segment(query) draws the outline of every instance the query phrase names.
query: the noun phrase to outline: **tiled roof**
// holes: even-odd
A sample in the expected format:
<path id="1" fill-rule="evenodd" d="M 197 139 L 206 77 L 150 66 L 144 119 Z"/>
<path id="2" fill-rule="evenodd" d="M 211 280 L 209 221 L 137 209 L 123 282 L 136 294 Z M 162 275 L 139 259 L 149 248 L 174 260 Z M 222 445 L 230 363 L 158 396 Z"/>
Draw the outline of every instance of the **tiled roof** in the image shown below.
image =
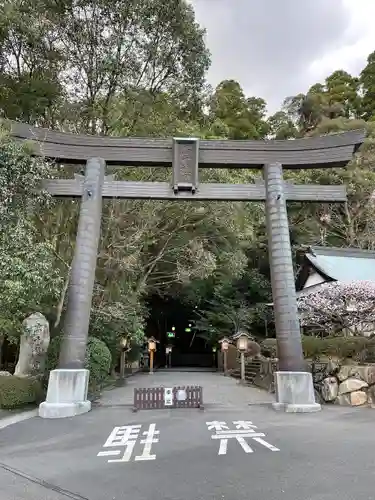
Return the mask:
<path id="1" fill-rule="evenodd" d="M 371 251 L 352 248 L 316 247 L 312 247 L 305 255 L 306 259 L 310 262 L 317 272 L 325 276 L 331 280 L 338 281 L 345 283 L 353 281 L 370 280 L 375 280 L 375 252 Z"/>

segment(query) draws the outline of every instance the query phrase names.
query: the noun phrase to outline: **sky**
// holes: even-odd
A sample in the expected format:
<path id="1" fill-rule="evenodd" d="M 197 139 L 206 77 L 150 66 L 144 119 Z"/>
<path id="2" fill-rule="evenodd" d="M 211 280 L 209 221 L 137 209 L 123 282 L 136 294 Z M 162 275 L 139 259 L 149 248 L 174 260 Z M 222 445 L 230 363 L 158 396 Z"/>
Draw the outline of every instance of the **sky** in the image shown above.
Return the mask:
<path id="1" fill-rule="evenodd" d="M 225 79 L 234 79 L 239 81 L 247 95 L 263 97 L 268 102 L 268 109 L 271 113 L 279 109 L 285 97 L 306 92 L 311 85 L 320 81 L 337 69 L 343 69 L 356 76 L 366 64 L 367 55 L 375 50 L 375 0 L 191 0 L 194 6 L 197 20 L 206 30 L 207 44 L 211 52 L 212 62 L 208 75 L 209 82 L 214 85 Z"/>

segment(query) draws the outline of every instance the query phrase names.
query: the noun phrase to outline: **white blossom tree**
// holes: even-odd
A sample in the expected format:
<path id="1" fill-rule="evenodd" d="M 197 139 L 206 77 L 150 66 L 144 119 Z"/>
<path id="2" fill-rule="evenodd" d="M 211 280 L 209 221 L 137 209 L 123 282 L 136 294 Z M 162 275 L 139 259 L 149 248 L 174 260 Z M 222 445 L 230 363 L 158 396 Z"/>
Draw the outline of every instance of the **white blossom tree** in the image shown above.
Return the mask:
<path id="1" fill-rule="evenodd" d="M 333 282 L 321 285 L 313 292 L 299 297 L 298 302 L 301 324 L 303 326 L 326 332 L 330 334 L 339 334 L 349 330 L 351 333 L 358 334 L 371 331 L 375 324 L 375 283 L 371 281 L 355 281 L 348 283 Z"/>

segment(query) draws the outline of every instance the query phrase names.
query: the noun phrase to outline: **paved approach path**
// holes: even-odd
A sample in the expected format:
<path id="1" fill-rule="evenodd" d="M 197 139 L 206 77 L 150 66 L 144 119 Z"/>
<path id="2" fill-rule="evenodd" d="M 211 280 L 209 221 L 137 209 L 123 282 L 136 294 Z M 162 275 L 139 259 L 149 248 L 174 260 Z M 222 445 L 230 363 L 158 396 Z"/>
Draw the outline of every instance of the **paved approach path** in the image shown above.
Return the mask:
<path id="1" fill-rule="evenodd" d="M 220 407 L 233 408 L 246 407 L 250 404 L 270 403 L 274 400 L 273 396 L 264 390 L 253 387 L 239 385 L 237 381 L 230 377 L 224 377 L 222 374 L 208 371 L 184 372 L 161 370 L 152 374 L 144 373 L 136 375 L 127 379 L 127 386 L 111 390 L 106 392 L 101 399 L 101 405 L 105 406 L 122 405 L 127 405 L 131 406 L 133 402 L 133 391 L 135 387 L 167 387 L 193 385 L 199 385 L 203 386 L 203 397 L 205 407 Z"/>
<path id="2" fill-rule="evenodd" d="M 202 373 L 173 374 L 159 373 L 154 376 L 141 375 L 130 379 L 128 387 L 107 392 L 102 399 L 103 405 L 82 416 L 58 420 L 42 420 L 37 417 L 0 430 L 0 500 L 249 500 L 369 500 L 374 498 L 373 473 L 375 465 L 375 410 L 331 406 L 316 414 L 287 414 L 274 412 L 266 402 L 268 395 L 255 389 L 240 387 L 235 382 L 218 374 Z M 204 385 L 207 404 L 206 410 L 161 410 L 143 411 L 133 414 L 128 406 L 132 387 L 155 385 L 191 384 L 197 381 Z"/>

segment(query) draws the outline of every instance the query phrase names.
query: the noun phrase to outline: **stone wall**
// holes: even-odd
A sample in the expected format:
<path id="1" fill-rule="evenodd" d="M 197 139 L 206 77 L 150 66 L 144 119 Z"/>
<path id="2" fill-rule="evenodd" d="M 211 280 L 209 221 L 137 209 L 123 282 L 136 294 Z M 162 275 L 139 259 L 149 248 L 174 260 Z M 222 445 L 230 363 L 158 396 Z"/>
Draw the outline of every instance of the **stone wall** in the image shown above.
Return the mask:
<path id="1" fill-rule="evenodd" d="M 246 360 L 245 369 L 245 376 L 246 382 L 250 384 L 266 390 L 269 392 L 274 392 L 274 371 L 276 371 L 277 364 L 277 360 L 263 357 L 262 355 Z M 240 369 L 239 366 L 229 372 L 235 378 L 240 378 Z"/>
<path id="2" fill-rule="evenodd" d="M 347 406 L 367 406 L 375 409 L 375 364 L 360 365 L 350 364 L 345 364 L 341 365 L 337 362 L 327 361 L 316 362 L 307 361 L 309 369 L 312 371 L 316 395 L 316 399 L 321 403 L 337 404 Z M 277 359 L 266 358 L 261 355 L 246 362 L 245 373 L 246 381 L 250 384 L 264 389 L 270 392 L 275 392 L 274 381 L 274 373 L 277 369 Z M 240 370 L 237 368 L 231 371 L 231 375 L 236 378 L 240 378 Z"/>
<path id="3" fill-rule="evenodd" d="M 375 409 L 375 364 L 367 365 L 343 365 L 337 369 L 335 373 L 324 378 L 320 384 L 318 389 L 324 402 L 348 406 L 368 406 Z"/>

